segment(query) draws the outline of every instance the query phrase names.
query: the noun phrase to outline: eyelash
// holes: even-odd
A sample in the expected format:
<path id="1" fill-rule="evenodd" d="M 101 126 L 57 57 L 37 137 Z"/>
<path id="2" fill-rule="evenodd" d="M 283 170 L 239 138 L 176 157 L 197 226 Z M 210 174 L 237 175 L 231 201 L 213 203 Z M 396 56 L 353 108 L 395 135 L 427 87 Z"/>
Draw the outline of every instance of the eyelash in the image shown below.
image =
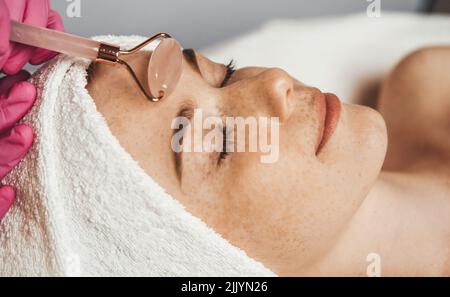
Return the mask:
<path id="1" fill-rule="evenodd" d="M 232 59 L 226 66 L 226 74 L 224 79 L 220 86 L 221 88 L 225 86 L 231 78 L 234 73 L 236 69 L 235 68 L 235 61 Z"/>
<path id="2" fill-rule="evenodd" d="M 230 135 L 231 131 L 225 127 L 223 127 L 222 131 L 223 135 L 223 139 L 222 148 L 218 162 L 219 162 L 227 158 L 227 157 L 230 153 L 228 150 L 228 145 L 232 145 L 232 141 L 229 138 L 229 133 Z M 226 66 L 226 74 L 224 79 L 220 87 L 224 87 L 228 83 L 235 71 L 235 61 L 232 59 Z"/>
<path id="3" fill-rule="evenodd" d="M 220 153 L 219 162 L 227 158 L 227 157 L 230 153 L 228 150 L 228 146 L 233 144 L 233 141 L 229 139 L 230 133 L 231 135 L 231 130 L 230 130 L 225 127 L 223 127 L 222 130 L 223 136 L 222 149 Z"/>

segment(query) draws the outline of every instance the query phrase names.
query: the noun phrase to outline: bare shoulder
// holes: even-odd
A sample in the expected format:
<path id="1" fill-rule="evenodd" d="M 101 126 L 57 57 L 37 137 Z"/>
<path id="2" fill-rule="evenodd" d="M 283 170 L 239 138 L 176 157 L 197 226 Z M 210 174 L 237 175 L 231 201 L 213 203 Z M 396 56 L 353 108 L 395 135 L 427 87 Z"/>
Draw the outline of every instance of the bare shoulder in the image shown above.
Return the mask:
<path id="1" fill-rule="evenodd" d="M 378 102 L 378 109 L 385 119 L 389 133 L 389 143 L 386 165 L 389 169 L 397 169 L 406 166 L 419 157 L 433 156 L 439 158 L 441 164 L 450 164 L 450 46 L 438 46 L 418 49 L 401 60 L 384 81 Z"/>

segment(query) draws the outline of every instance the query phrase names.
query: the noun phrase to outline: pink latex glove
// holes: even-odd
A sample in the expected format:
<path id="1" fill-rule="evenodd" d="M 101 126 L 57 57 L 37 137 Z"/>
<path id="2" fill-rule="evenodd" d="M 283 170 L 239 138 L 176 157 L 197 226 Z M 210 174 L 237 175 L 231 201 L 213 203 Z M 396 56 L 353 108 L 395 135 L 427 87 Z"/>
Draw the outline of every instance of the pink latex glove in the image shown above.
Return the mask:
<path id="1" fill-rule="evenodd" d="M 25 81 L 30 77 L 26 71 L 21 71 L 22 67 L 28 62 L 35 65 L 40 64 L 53 57 L 56 53 L 46 50 L 9 42 L 10 30 L 10 19 L 33 25 L 63 31 L 64 27 L 60 16 L 50 8 L 49 0 L 0 0 L 0 70 L 9 76 L 0 79 L 0 180 L 6 176 L 23 158 L 31 147 L 34 137 L 33 129 L 25 124 L 15 125 L 29 110 L 35 101 L 36 90 L 33 85 Z M 0 184 L 0 221 L 15 201 L 15 189 L 10 186 Z"/>
<path id="2" fill-rule="evenodd" d="M 56 30 L 64 31 L 64 27 L 61 18 L 57 12 L 50 9 L 49 0 L 0 0 L 0 68 L 6 74 L 14 74 L 21 70 L 25 64 L 29 62 L 34 65 L 40 64 L 46 61 L 56 55 L 56 53 L 46 50 L 9 42 L 10 28 L 10 20 L 13 20 L 40 27 L 45 27 Z"/>
<path id="3" fill-rule="evenodd" d="M 28 111 L 34 102 L 36 95 L 36 91 L 33 85 L 24 81 L 30 76 L 26 71 L 22 71 L 15 75 L 5 77 L 0 80 L 0 180 L 8 174 L 20 161 L 25 155 L 31 146 L 33 139 L 33 130 L 25 124 L 15 125 Z M 15 197 L 15 191 L 11 186 L 0 186 L 0 220 L 2 219 L 14 201 Z"/>

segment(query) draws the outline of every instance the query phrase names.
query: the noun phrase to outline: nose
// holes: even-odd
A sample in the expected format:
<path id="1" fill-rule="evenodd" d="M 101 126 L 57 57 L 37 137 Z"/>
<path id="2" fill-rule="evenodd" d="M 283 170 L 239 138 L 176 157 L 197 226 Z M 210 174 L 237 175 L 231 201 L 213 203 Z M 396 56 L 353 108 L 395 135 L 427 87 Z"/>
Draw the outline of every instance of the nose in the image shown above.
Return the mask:
<path id="1" fill-rule="evenodd" d="M 289 116 L 290 111 L 289 104 L 290 97 L 294 96 L 293 95 L 294 89 L 294 81 L 290 75 L 285 71 L 279 68 L 270 68 L 260 74 L 261 83 L 269 106 L 274 114 L 280 118 L 280 122 L 285 121 Z"/>

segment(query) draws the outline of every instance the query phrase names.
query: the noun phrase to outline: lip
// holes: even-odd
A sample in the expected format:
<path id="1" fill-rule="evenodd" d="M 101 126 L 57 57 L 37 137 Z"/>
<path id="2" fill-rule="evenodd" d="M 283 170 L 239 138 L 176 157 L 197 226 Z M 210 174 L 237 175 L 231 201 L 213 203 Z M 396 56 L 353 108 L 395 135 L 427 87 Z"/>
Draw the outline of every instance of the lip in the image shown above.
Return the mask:
<path id="1" fill-rule="evenodd" d="M 317 109 L 319 125 L 318 130 L 318 134 L 316 148 L 316 156 L 320 153 L 329 140 L 333 134 L 338 123 L 340 115 L 341 105 L 339 98 L 335 94 L 329 93 L 323 93 L 323 96 L 317 96 L 315 100 L 316 100 L 316 109 Z"/>

